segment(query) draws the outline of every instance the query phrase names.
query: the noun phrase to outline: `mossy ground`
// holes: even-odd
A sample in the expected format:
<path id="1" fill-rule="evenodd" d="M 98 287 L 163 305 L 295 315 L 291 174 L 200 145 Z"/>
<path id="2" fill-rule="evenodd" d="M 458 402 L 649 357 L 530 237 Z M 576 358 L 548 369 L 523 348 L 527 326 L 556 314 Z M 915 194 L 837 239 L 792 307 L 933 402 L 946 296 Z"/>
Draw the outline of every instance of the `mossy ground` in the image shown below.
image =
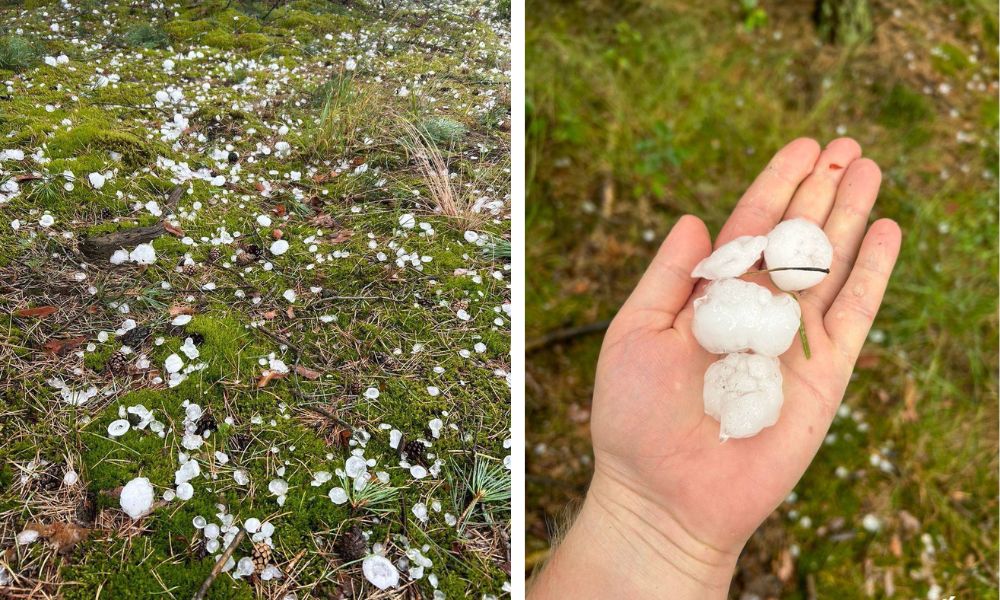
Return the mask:
<path id="1" fill-rule="evenodd" d="M 685 211 L 701 216 L 716 233 L 738 198 L 777 148 L 803 134 L 825 142 L 844 134 L 854 137 L 885 173 L 875 216 L 896 218 L 905 234 L 902 251 L 870 341 L 845 398 L 848 414 L 835 420 L 830 438 L 791 497 L 757 533 L 741 559 L 732 595 L 792 598 L 896 597 L 901 598 L 997 598 L 997 102 L 996 5 L 983 2 L 898 3 L 877 1 L 830 3 L 855 10 L 837 35 L 814 22 L 813 3 L 762 2 L 752 11 L 727 2 L 689 3 L 667 1 L 591 4 L 534 3 L 527 31 L 528 204 L 527 338 L 612 317 L 639 277 L 666 231 Z M 552 523 L 585 491 L 592 467 L 588 431 L 588 411 L 600 334 L 545 348 L 529 357 L 528 404 L 528 565 L 545 557 Z M 877 534 L 861 527 L 867 513 L 883 523 Z"/>
<path id="2" fill-rule="evenodd" d="M 83 2 L 71 10 L 51 2 L 14 3 L 0 11 L 1 50 L 16 55 L 0 64 L 5 93 L 0 101 L 0 150 L 23 150 L 27 158 L 0 162 L 0 183 L 8 182 L 0 208 L 0 553 L 18 590 L 34 588 L 55 598 L 191 597 L 213 566 L 191 521 L 196 515 L 214 520 L 220 504 L 240 521 L 253 516 L 274 523 L 274 562 L 286 572 L 280 581 L 216 579 L 211 598 L 367 596 L 374 591 L 361 575 L 360 563 L 344 561 L 333 549 L 340 533 L 356 523 L 394 562 L 421 545 L 433 564 L 418 581 L 402 575 L 401 586 L 453 598 L 500 594 L 509 576 L 509 505 L 481 503 L 458 528 L 446 524 L 443 514 L 461 515 L 469 503 L 462 481 L 478 459 L 500 462 L 509 454 L 509 265 L 467 235 L 470 230 L 492 243 L 509 239 L 509 38 L 506 22 L 492 3 L 461 3 L 432 9 L 413 4 L 297 2 L 266 3 L 210 1 L 190 6 L 170 2 L 155 11 L 125 3 Z M 159 493 L 174 486 L 186 400 L 214 414 L 220 426 L 193 455 L 203 467 L 192 500 L 170 502 L 134 524 L 119 511 L 114 489 L 139 476 L 149 478 Z M 326 494 L 335 482 L 312 487 L 313 473 L 341 468 L 352 450 L 362 447 L 398 491 L 387 511 L 334 505 Z M 152 241 L 158 260 L 150 266 L 89 261 L 79 252 L 79 241 L 167 219 L 172 230 Z M 405 141 L 407 128 L 429 124 L 450 171 L 463 214 L 443 216 Z M 28 522 L 77 521 L 91 529 L 89 537 L 62 555 L 43 542 L 17 548 L 12 541 Z M 417 481 L 401 463 L 383 423 L 429 443 L 428 455 L 442 461 L 440 473 Z M 141 404 L 153 411 L 169 432 L 132 431 L 115 440 L 106 433 L 121 408 Z M 163 385 L 164 362 L 191 337 L 205 366 L 174 388 Z M 127 318 L 150 330 L 118 369 L 113 368 L 123 342 L 114 332 Z M 99 394 L 78 407 L 62 401 L 53 377 L 75 389 L 98 388 Z M 81 483 L 44 488 L 42 471 L 61 474 L 72 467 Z M 287 375 L 259 386 L 269 358 L 279 358 L 292 369 Z M 290 490 L 282 507 L 267 488 L 281 467 Z M 422 523 L 411 510 L 419 502 L 442 504 Z M 40 317 L 18 315 L 17 310 L 52 305 L 58 312 Z M 271 255 L 269 247 L 278 235 L 291 243 L 286 254 Z M 46 342 L 77 339 L 59 352 L 45 351 Z M 241 486 L 232 478 L 236 468 L 247 471 L 251 483 Z M 184 97 L 158 100 L 155 94 L 175 87 Z M 186 325 L 170 324 L 177 311 L 194 314 Z M 438 439 L 427 424 L 436 417 L 446 423 Z M 95 171 L 108 177 L 98 190 L 87 177 Z M 167 197 L 178 183 L 184 190 L 176 206 Z M 41 59 L 62 54 L 69 60 L 50 66 Z M 400 226 L 404 214 L 414 214 L 415 228 Z M 82 516 L 88 494 L 97 509 Z M 147 357 L 149 369 L 140 368 L 135 355 Z M 169 130 L 177 113 L 187 121 Z"/>

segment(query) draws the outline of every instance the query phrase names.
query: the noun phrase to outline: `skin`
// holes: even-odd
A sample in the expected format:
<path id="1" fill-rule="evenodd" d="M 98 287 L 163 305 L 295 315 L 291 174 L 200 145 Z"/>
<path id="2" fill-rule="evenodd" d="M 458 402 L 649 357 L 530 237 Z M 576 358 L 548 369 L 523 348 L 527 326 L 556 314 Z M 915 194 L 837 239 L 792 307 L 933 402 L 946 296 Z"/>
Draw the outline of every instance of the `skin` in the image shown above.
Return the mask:
<path id="1" fill-rule="evenodd" d="M 800 304 L 812 355 L 806 359 L 799 340 L 780 358 L 785 402 L 778 423 L 752 438 L 719 442 L 719 423 L 704 414 L 702 394 L 704 371 L 719 357 L 702 350 L 691 333 L 692 303 L 707 283 L 690 277 L 691 269 L 714 249 L 707 228 L 696 216 L 683 216 L 674 226 L 647 271 L 608 329 L 599 359 L 592 410 L 595 473 L 579 516 L 529 591 L 529 598 L 726 598 L 738 554 L 752 533 L 791 491 L 816 454 L 840 405 L 854 366 L 880 304 L 899 250 L 902 235 L 896 222 L 882 218 L 868 227 L 868 218 L 880 187 L 881 173 L 875 162 L 861 157 L 861 146 L 849 138 L 834 139 L 823 151 L 814 139 L 795 139 L 777 153 L 741 199 L 715 241 L 715 248 L 741 235 L 764 235 L 779 221 L 802 216 L 821 225 L 835 248 L 831 272 L 820 284 L 801 293 Z M 775 290 L 766 275 L 743 277 Z"/>

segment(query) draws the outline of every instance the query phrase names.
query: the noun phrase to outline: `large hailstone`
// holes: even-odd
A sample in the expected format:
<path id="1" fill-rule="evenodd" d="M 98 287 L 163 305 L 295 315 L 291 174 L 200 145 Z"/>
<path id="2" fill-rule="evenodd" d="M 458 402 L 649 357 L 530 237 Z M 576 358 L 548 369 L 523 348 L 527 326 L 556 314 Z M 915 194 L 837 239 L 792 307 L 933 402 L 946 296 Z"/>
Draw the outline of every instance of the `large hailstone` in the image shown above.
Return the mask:
<path id="1" fill-rule="evenodd" d="M 383 556 L 375 554 L 365 558 L 362 564 L 362 568 L 365 578 L 377 588 L 383 590 L 397 586 L 399 582 L 399 573 L 393 563 Z"/>
<path id="2" fill-rule="evenodd" d="M 734 353 L 712 364 L 705 373 L 703 397 L 705 413 L 720 422 L 720 439 L 751 437 L 777 422 L 783 401 L 781 372 L 778 359 L 754 354 Z"/>
<path id="3" fill-rule="evenodd" d="M 143 477 L 139 477 L 131 480 L 123 487 L 120 497 L 120 503 L 121 507 L 134 521 L 149 513 L 152 506 L 154 497 L 154 492 L 153 487 L 148 479 Z"/>
<path id="4" fill-rule="evenodd" d="M 721 246 L 710 255 L 698 263 L 692 272 L 692 277 L 713 280 L 738 277 L 743 274 L 760 259 L 761 255 L 768 243 L 768 238 L 764 236 L 741 236 Z"/>
<path id="5" fill-rule="evenodd" d="M 771 357 L 780 355 L 790 347 L 798 330 L 800 322 L 800 309 L 798 303 L 788 295 L 773 295 L 768 289 L 756 284 L 737 279 L 722 279 L 709 284 L 705 294 L 694 301 L 693 333 L 700 345 L 709 352 L 720 354 L 751 350 L 759 354 Z"/>
<path id="6" fill-rule="evenodd" d="M 767 236 L 768 241 L 764 253 L 764 258 L 772 280 L 777 287 L 786 291 L 802 290 L 816 285 L 825 278 L 832 263 L 833 255 L 833 248 L 827 236 L 819 226 L 803 218 L 797 218 L 779 223 Z M 772 270 L 786 267 L 805 267 L 823 269 L 827 271 L 790 270 L 776 271 Z"/>

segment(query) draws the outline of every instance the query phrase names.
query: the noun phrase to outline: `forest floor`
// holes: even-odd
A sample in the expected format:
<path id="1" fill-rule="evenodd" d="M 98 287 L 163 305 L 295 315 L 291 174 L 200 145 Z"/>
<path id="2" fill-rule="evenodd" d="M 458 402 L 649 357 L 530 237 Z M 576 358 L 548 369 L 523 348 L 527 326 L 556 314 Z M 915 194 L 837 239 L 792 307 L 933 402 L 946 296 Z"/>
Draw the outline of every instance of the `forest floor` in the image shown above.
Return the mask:
<path id="1" fill-rule="evenodd" d="M 510 61 L 509 10 L 499 3 L 454 1 L 429 8 L 419 3 L 254 2 L 137 3 L 88 0 L 72 3 L 29 0 L 0 8 L 0 424 L 0 596 L 7 598 L 192 598 L 218 563 L 225 569 L 209 586 L 208 598 L 501 597 L 510 581 Z M 122 486 L 153 487 L 152 505 L 133 518 L 122 511 Z"/>

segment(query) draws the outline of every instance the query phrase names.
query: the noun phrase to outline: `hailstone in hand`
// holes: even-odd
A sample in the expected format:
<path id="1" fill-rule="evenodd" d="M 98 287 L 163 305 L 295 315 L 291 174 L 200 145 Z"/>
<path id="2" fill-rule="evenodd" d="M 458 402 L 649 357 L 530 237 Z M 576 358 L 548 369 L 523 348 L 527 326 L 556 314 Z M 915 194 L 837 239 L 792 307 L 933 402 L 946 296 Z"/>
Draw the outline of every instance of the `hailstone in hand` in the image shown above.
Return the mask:
<path id="1" fill-rule="evenodd" d="M 768 235 L 764 258 L 772 280 L 777 287 L 786 291 L 802 290 L 816 285 L 825 278 L 832 263 L 833 253 L 832 245 L 823 230 L 815 224 L 803 218 L 797 218 L 779 223 Z M 802 267 L 824 270 L 805 270 L 795 269 Z M 774 269 L 793 268 L 785 271 Z"/>
<path id="2" fill-rule="evenodd" d="M 710 352 L 720 354 L 751 350 L 764 356 L 775 357 L 786 351 L 791 345 L 798 330 L 800 321 L 800 309 L 798 303 L 788 295 L 774 295 L 766 288 L 757 284 L 737 279 L 721 279 L 710 284 L 704 295 L 694 301 L 693 334 L 701 346 Z"/>
<path id="3" fill-rule="evenodd" d="M 721 246 L 708 257 L 699 262 L 692 272 L 692 277 L 713 280 L 738 277 L 743 274 L 760 259 L 761 255 L 768 243 L 768 238 L 764 236 L 741 236 Z"/>
<path id="4" fill-rule="evenodd" d="M 704 386 L 704 411 L 720 423 L 720 439 L 751 437 L 777 422 L 783 401 L 782 380 L 778 358 L 744 353 L 733 353 L 712 364 L 705 373 Z"/>

